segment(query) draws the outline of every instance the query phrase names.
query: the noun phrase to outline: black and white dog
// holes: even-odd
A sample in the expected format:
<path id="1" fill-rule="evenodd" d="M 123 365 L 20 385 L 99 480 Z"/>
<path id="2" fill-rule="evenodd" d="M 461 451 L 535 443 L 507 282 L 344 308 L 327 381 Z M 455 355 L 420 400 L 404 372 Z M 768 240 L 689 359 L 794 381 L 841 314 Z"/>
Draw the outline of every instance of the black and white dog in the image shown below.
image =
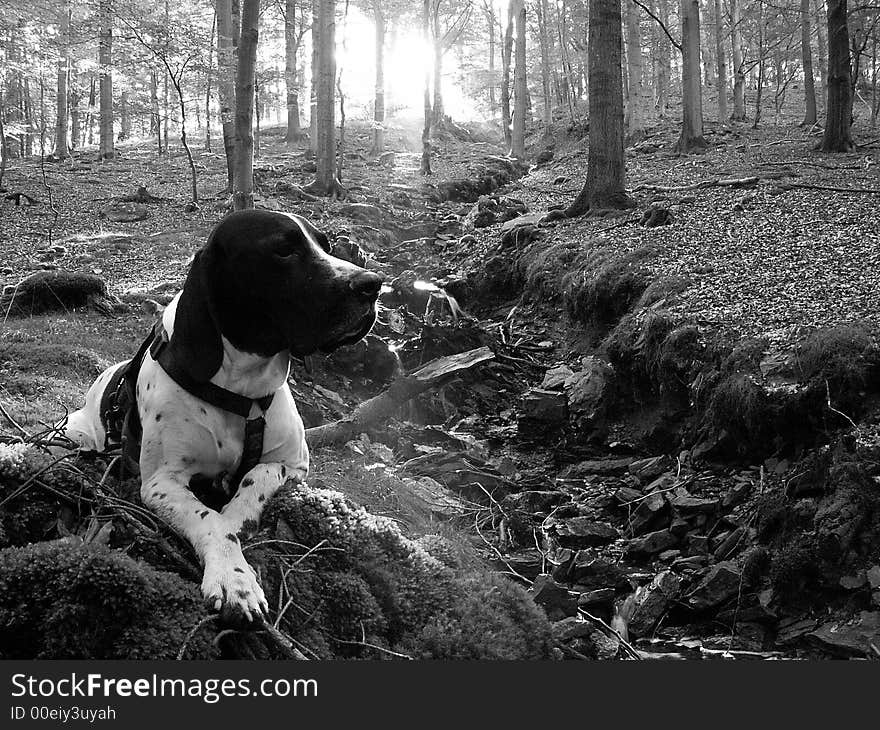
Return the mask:
<path id="1" fill-rule="evenodd" d="M 331 350 L 363 338 L 374 324 L 381 277 L 329 254 L 328 238 L 301 217 L 268 211 L 249 210 L 232 213 L 220 221 L 195 257 L 183 289 L 166 308 L 154 339 L 143 347 L 131 381 L 141 435 L 139 459 L 142 501 L 190 541 L 204 566 L 202 592 L 209 604 L 229 618 L 255 619 L 268 608 L 255 572 L 243 556 L 238 534 L 257 523 L 265 502 L 289 477 L 305 478 L 310 463 L 302 422 L 287 384 L 290 357 Z M 67 419 L 66 434 L 84 450 L 105 450 L 109 428 L 102 404 L 131 361 L 114 365 L 98 377 L 86 395 L 86 404 Z M 201 477 L 227 488 L 226 506 L 210 507 L 197 497 L 190 484 Z"/>

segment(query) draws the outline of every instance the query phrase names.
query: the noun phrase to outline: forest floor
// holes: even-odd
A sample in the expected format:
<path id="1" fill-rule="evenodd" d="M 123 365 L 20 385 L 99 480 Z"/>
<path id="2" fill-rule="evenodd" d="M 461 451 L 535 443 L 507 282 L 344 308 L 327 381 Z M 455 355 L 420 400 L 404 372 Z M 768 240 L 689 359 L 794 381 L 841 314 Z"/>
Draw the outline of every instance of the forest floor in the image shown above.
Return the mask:
<path id="1" fill-rule="evenodd" d="M 859 152 L 833 156 L 814 151 L 817 135 L 795 127 L 710 126 L 705 154 L 673 156 L 674 125 L 662 125 L 627 152 L 627 181 L 638 207 L 619 217 L 584 218 L 547 224 L 536 215 L 572 200 L 585 176 L 586 140 L 562 131 L 552 143 L 553 158 L 480 198 L 468 184 L 496 167 L 503 148 L 486 137 L 449 134 L 437 143 L 432 178 L 418 174 L 418 146 L 407 128 L 391 130 L 385 164 L 367 157 L 368 130 L 349 128 L 345 201 L 305 200 L 300 189 L 313 177 L 306 150 L 285 148 L 278 129 L 263 130 L 262 155 L 256 163 L 257 205 L 306 215 L 344 246 L 354 241 L 392 285 L 376 331 L 410 370 L 432 357 L 490 345 L 494 362 L 408 404 L 392 424 L 377 424 L 346 445 L 315 451 L 312 480 L 337 487 L 375 513 L 389 515 L 417 534 L 441 532 L 455 539 L 463 552 L 528 585 L 553 622 L 558 655 L 573 658 L 880 656 L 880 453 L 876 412 L 878 295 L 878 139 L 861 129 Z M 158 159 L 153 148 L 122 146 L 119 159 L 101 164 L 85 155 L 62 163 L 19 162 L 10 166 L 3 185 L 41 201 L 30 207 L 1 203 L 0 282 L 11 286 L 32 271 L 57 268 L 97 273 L 126 305 L 111 316 L 81 311 L 25 318 L 5 316 L 0 331 L 0 402 L 19 427 L 32 431 L 78 404 L 98 371 L 133 352 L 153 320 L 148 300 L 163 301 L 181 285 L 188 262 L 228 205 L 223 154 L 196 151 L 201 207 L 188 213 L 188 166 L 180 150 Z M 308 426 L 339 418 L 389 382 L 388 353 L 361 349 L 295 364 L 291 385 Z M 160 200 L 145 206 L 147 218 L 129 224 L 106 220 L 107 205 L 142 184 Z M 668 210 L 667 225 L 640 225 L 650 207 Z M 417 280 L 441 284 L 455 299 L 415 286 Z M 537 137 L 531 141 L 536 155 L 548 142 Z"/>

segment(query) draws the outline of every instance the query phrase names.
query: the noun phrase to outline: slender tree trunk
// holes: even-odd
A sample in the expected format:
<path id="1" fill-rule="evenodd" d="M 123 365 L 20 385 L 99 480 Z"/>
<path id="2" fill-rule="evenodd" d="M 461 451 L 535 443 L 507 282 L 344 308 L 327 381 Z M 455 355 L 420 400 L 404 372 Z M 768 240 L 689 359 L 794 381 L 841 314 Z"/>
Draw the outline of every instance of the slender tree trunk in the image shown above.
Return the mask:
<path id="1" fill-rule="evenodd" d="M 206 73 L 205 114 L 205 137 L 204 150 L 210 152 L 212 149 L 211 101 L 212 95 L 212 71 L 213 51 L 215 43 L 216 27 L 216 10 L 212 22 L 211 37 L 208 52 L 208 63 Z"/>
<path id="2" fill-rule="evenodd" d="M 510 0 L 511 11 L 514 17 L 515 25 L 514 107 L 514 112 L 512 120 L 511 145 L 511 155 L 521 161 L 525 159 L 525 122 L 527 102 L 526 69 L 526 12 L 524 0 Z"/>
<path id="3" fill-rule="evenodd" d="M 122 92 L 120 99 L 120 131 L 117 140 L 122 141 L 130 138 L 131 134 L 130 96 L 130 92 L 127 90 Z"/>
<path id="4" fill-rule="evenodd" d="M 386 29 L 384 10 L 380 0 L 375 0 L 374 11 L 375 35 L 375 78 L 373 139 L 370 154 L 377 156 L 382 154 L 384 150 L 385 126 L 385 63 L 384 52 Z"/>
<path id="5" fill-rule="evenodd" d="M 671 43 L 662 29 L 655 29 L 658 51 L 656 94 L 656 107 L 659 118 L 663 119 L 667 117 L 669 80 L 671 75 Z M 669 12 L 668 0 L 659 0 L 657 7 L 660 20 L 668 27 Z"/>
<path id="6" fill-rule="evenodd" d="M 817 123 L 817 111 L 811 45 L 811 0 L 801 0 L 800 8 L 801 24 L 801 44 L 804 78 L 805 108 L 805 115 L 801 125 L 811 127 Z"/>
<path id="7" fill-rule="evenodd" d="M 814 8 L 817 20 L 817 43 L 819 72 L 821 95 L 823 101 L 827 99 L 827 77 L 828 73 L 827 60 L 827 28 L 826 13 L 824 9 L 824 0 L 815 0 Z"/>
<path id="8" fill-rule="evenodd" d="M 79 106 L 81 99 L 81 92 L 79 79 L 76 73 L 71 73 L 70 78 L 68 100 L 68 104 L 70 115 L 70 138 L 69 143 L 71 149 L 77 149 L 81 144 L 81 117 Z"/>
<path id="9" fill-rule="evenodd" d="M 646 96 L 644 73 L 644 59 L 641 46 L 641 31 L 640 27 L 641 9 L 630 0 L 626 0 L 625 20 L 626 28 L 626 56 L 627 62 L 628 92 L 625 116 L 626 128 L 629 135 L 635 138 L 644 133 L 647 121 Z"/>
<path id="10" fill-rule="evenodd" d="M 683 154 L 698 149 L 706 148 L 707 144 L 703 136 L 703 125 L 700 76 L 700 25 L 698 0 L 682 0 L 681 8 L 682 46 L 682 132 L 675 147 L 676 151 Z"/>
<path id="11" fill-rule="evenodd" d="M 100 99 L 100 122 L 99 127 L 100 133 L 99 158 L 104 159 L 113 158 L 115 154 L 113 128 L 114 115 L 113 108 L 112 83 L 112 36 L 113 14 L 111 0 L 100 0 L 99 5 L 100 30 L 99 41 Z"/>
<path id="12" fill-rule="evenodd" d="M 633 203 L 625 191 L 624 121 L 622 75 L 622 33 L 621 0 L 589 0 L 588 82 L 590 124 L 587 173 L 585 183 L 579 195 L 565 212 L 570 218 L 589 212 L 598 214 L 603 210 L 633 207 Z"/>
<path id="13" fill-rule="evenodd" d="M 432 175 L 431 162 L 431 151 L 430 136 L 432 115 L 431 100 L 431 79 L 430 70 L 426 65 L 423 95 L 423 105 L 424 117 L 422 135 L 422 152 L 420 170 L 422 175 Z M 422 30 L 425 48 L 429 47 L 431 40 L 430 13 L 430 0 L 423 0 L 422 11 Z"/>
<path id="14" fill-rule="evenodd" d="M 235 164 L 233 182 L 233 203 L 235 211 L 254 207 L 253 164 L 254 147 L 253 124 L 253 112 L 255 100 L 255 83 L 256 55 L 259 36 L 259 0 L 241 0 L 241 33 L 239 42 L 235 89 Z"/>
<path id="15" fill-rule="evenodd" d="M 732 57 L 734 80 L 733 96 L 734 100 L 733 113 L 731 118 L 735 121 L 744 121 L 746 117 L 745 108 L 745 77 L 741 35 L 741 9 L 740 4 L 743 0 L 730 0 Z"/>
<path id="16" fill-rule="evenodd" d="M 536 7 L 538 11 L 538 25 L 541 60 L 541 73 L 543 108 L 543 122 L 545 134 L 549 134 L 552 121 L 552 98 L 550 84 L 550 64 L 548 18 L 549 13 L 548 0 L 540 0 Z"/>
<path id="17" fill-rule="evenodd" d="M 335 96 L 336 71 L 335 50 L 335 0 L 315 0 L 318 7 L 318 58 L 316 140 L 316 180 L 309 186 L 309 190 L 317 194 L 338 197 L 343 191 L 336 177 Z"/>
<path id="18" fill-rule="evenodd" d="M 496 52 L 496 40 L 495 29 L 496 19 L 492 3 L 488 1 L 485 12 L 488 30 L 488 53 L 489 103 L 491 116 L 494 120 L 497 114 L 496 85 L 496 80 L 495 76 L 496 70 L 495 60 Z"/>
<path id="19" fill-rule="evenodd" d="M 89 145 L 93 144 L 94 138 L 94 120 L 96 105 L 96 84 L 94 75 L 90 75 L 90 85 L 88 107 L 86 122 L 87 144 Z"/>
<path id="20" fill-rule="evenodd" d="M 302 140 L 302 134 L 299 115 L 299 91 L 297 85 L 297 56 L 299 48 L 299 38 L 297 34 L 295 25 L 297 4 L 296 0 L 286 0 L 285 5 L 285 69 L 287 128 L 285 140 L 288 147 L 292 147 Z"/>
<path id="21" fill-rule="evenodd" d="M 320 0 L 312 0 L 312 23 L 311 27 L 312 53 L 310 95 L 310 148 L 312 152 L 317 153 L 318 143 L 318 97 L 320 57 L 319 53 L 321 40 L 319 36 L 320 32 L 319 26 Z"/>
<path id="22" fill-rule="evenodd" d="M 217 39 L 218 91 L 218 99 L 227 171 L 227 192 L 232 194 L 235 165 L 235 50 L 238 41 L 234 34 L 233 21 L 232 0 L 216 0 Z"/>
<path id="23" fill-rule="evenodd" d="M 510 96 L 510 86 L 511 66 L 513 47 L 513 31 L 514 25 L 513 8 L 509 3 L 507 17 L 507 23 L 503 39 L 502 54 L 501 108 L 505 145 L 509 150 L 512 142 Z"/>
<path id="24" fill-rule="evenodd" d="M 757 85 L 755 97 L 755 114 L 754 121 L 752 126 L 754 129 L 758 128 L 761 119 L 762 109 L 763 91 L 765 76 L 765 50 L 764 5 L 761 1 L 758 7 L 758 54 Z"/>
<path id="25" fill-rule="evenodd" d="M 726 123 L 728 118 L 727 92 L 727 64 L 724 45 L 725 38 L 721 0 L 713 0 L 714 9 L 715 43 L 717 78 L 718 121 L 722 124 Z"/>
<path id="26" fill-rule="evenodd" d="M 847 0 L 828 0 L 827 8 L 828 48 L 828 86 L 826 112 L 826 124 L 821 149 L 827 152 L 849 152 L 855 149 L 851 134 L 851 120 L 852 98 Z"/>
<path id="27" fill-rule="evenodd" d="M 69 0 L 66 0 L 62 5 L 59 15 L 59 56 L 57 70 L 56 103 L 56 117 L 54 151 L 54 156 L 59 159 L 65 158 L 68 154 L 68 96 L 67 83 L 69 71 L 70 25 L 70 9 Z"/>

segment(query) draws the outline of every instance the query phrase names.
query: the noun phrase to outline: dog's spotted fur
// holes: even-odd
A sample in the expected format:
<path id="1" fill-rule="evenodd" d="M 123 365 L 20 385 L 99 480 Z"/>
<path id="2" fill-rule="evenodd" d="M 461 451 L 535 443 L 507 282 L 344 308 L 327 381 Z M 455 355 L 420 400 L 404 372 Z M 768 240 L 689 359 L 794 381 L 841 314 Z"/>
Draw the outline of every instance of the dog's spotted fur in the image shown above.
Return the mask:
<path id="1" fill-rule="evenodd" d="M 142 501 L 188 539 L 204 565 L 202 592 L 209 604 L 231 620 L 240 616 L 253 621 L 268 608 L 256 574 L 244 558 L 238 535 L 256 526 L 266 500 L 289 478 L 305 479 L 310 462 L 302 422 L 287 384 L 290 356 L 330 350 L 363 337 L 373 324 L 381 278 L 329 254 L 326 237 L 301 218 L 267 211 L 243 211 L 229 215 L 219 223 L 194 261 L 183 290 L 163 312 L 163 322 L 176 356 L 193 376 L 252 399 L 275 393 L 266 413 L 261 462 L 249 471 L 219 511 L 204 505 L 190 487 L 192 479 L 207 478 L 231 490 L 228 477 L 236 472 L 244 447 L 244 418 L 204 402 L 180 387 L 148 353 L 137 378 L 137 404 L 143 430 L 140 457 Z M 103 372 L 87 393 L 85 407 L 69 416 L 66 434 L 84 449 L 103 451 L 105 439 L 99 408 L 104 389 L 121 363 Z M 255 403 L 250 417 L 261 415 Z"/>

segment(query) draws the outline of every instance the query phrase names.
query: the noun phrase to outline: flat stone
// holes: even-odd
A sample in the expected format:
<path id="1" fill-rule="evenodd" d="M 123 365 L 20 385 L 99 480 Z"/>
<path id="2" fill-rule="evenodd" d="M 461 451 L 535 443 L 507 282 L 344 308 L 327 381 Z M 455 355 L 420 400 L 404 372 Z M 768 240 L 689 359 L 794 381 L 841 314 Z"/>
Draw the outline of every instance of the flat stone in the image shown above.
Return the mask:
<path id="1" fill-rule="evenodd" d="M 677 598 L 680 587 L 680 579 L 670 571 L 663 571 L 656 576 L 649 585 L 641 586 L 637 589 L 633 597 L 634 607 L 628 625 L 629 634 L 634 637 L 647 636 L 666 612 L 670 604 Z"/>
<path id="2" fill-rule="evenodd" d="M 565 468 L 560 472 L 560 476 L 564 478 L 579 478 L 593 475 L 602 476 L 619 476 L 625 473 L 634 459 L 630 457 L 625 457 L 621 458 L 616 458 L 592 460 L 586 460 L 569 466 Z"/>
<path id="3" fill-rule="evenodd" d="M 742 583 L 741 570 L 733 561 L 725 561 L 709 568 L 699 585 L 687 595 L 685 602 L 693 611 L 702 611 L 716 607 L 739 593 Z"/>
<path id="4" fill-rule="evenodd" d="M 564 424 L 567 420 L 567 399 L 564 393 L 534 388 L 526 392 L 521 401 L 520 417 L 549 424 L 558 425 Z"/>
<path id="5" fill-rule="evenodd" d="M 685 514 L 690 514 L 701 513 L 708 514 L 716 511 L 720 504 L 719 500 L 714 498 L 701 498 L 691 495 L 682 489 L 680 494 L 678 491 L 671 500 L 672 507 Z"/>
<path id="6" fill-rule="evenodd" d="M 554 641 L 558 643 L 563 643 L 588 636 L 592 633 L 595 629 L 591 623 L 573 616 L 564 618 L 556 622 L 551 625 L 551 631 Z"/>
<path id="7" fill-rule="evenodd" d="M 606 522 L 599 522 L 586 517 L 575 517 L 558 522 L 555 526 L 555 532 L 560 546 L 578 549 L 603 545 L 607 544 L 619 538 L 618 530 Z"/>
<path id="8" fill-rule="evenodd" d="M 665 473 L 669 467 L 669 458 L 665 456 L 656 456 L 638 460 L 632 463 L 629 467 L 629 473 L 636 477 L 642 482 L 646 482 L 655 479 Z"/>
<path id="9" fill-rule="evenodd" d="M 880 647 L 880 611 L 871 612 L 862 610 L 855 618 L 845 622 L 839 621 L 824 623 L 807 636 L 827 650 L 839 656 L 865 656 L 874 657 L 874 647 Z"/>
<path id="10" fill-rule="evenodd" d="M 564 493 L 557 491 L 528 490 L 521 492 L 508 495 L 502 501 L 502 505 L 523 512 L 531 514 L 545 512 L 569 498 Z"/>
<path id="11" fill-rule="evenodd" d="M 566 380 L 573 372 L 566 364 L 560 364 L 547 370 L 540 386 L 542 390 L 561 390 L 565 384 Z"/>
<path id="12" fill-rule="evenodd" d="M 538 225 L 542 220 L 546 214 L 542 212 L 540 213 L 536 213 L 526 214 L 510 219 L 503 223 L 501 230 L 502 234 L 515 228 L 527 225 Z"/>
<path id="13" fill-rule="evenodd" d="M 648 534 L 643 537 L 630 540 L 626 551 L 628 555 L 637 556 L 650 556 L 671 548 L 678 544 L 679 539 L 673 533 L 668 530 L 660 530 Z"/>
<path id="14" fill-rule="evenodd" d="M 539 605 L 543 606 L 550 620 L 559 620 L 567 616 L 575 616 L 577 612 L 577 598 L 569 593 L 564 587 L 556 583 L 549 574 L 541 574 L 536 577 L 530 590 L 534 601 Z"/>
<path id="15" fill-rule="evenodd" d="M 581 586 L 595 588 L 605 588 L 630 589 L 630 581 L 625 571 L 620 565 L 601 558 L 593 558 L 585 553 L 579 553 L 567 567 L 563 578 L 558 578 Z"/>
<path id="16" fill-rule="evenodd" d="M 601 588 L 584 592 L 579 595 L 577 601 L 577 606 L 588 610 L 599 606 L 608 606 L 612 604 L 616 595 L 615 588 Z"/>
<path id="17" fill-rule="evenodd" d="M 630 519 L 629 526 L 634 536 L 643 534 L 649 529 L 661 527 L 660 522 L 665 518 L 668 523 L 669 512 L 667 508 L 668 502 L 664 494 L 655 492 L 644 497 L 637 505 Z"/>
<path id="18" fill-rule="evenodd" d="M 748 543 L 746 527 L 738 527 L 729 533 L 727 537 L 718 545 L 713 553 L 713 557 L 717 563 L 737 555 Z"/>

